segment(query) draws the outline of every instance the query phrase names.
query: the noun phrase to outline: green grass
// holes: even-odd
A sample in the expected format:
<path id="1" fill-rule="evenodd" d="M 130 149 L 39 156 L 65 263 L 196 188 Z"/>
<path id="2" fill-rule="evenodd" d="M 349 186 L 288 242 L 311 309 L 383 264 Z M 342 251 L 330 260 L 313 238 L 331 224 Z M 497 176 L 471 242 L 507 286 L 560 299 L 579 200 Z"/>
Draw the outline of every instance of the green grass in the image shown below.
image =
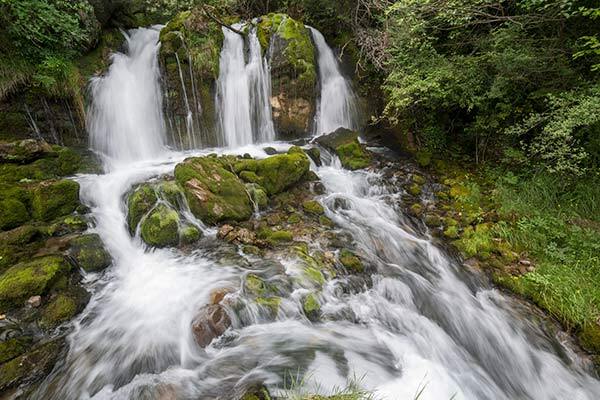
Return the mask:
<path id="1" fill-rule="evenodd" d="M 582 331 L 600 332 L 599 320 L 600 316 L 600 185 L 597 178 L 589 177 L 579 182 L 569 182 L 553 176 L 538 173 L 520 178 L 508 172 L 495 177 L 494 199 L 500 205 L 499 212 L 502 222 L 496 224 L 496 233 L 511 244 L 515 249 L 528 255 L 535 261 L 535 270 L 520 277 L 505 278 L 505 283 L 516 291 L 530 298 L 564 323 L 567 328 Z M 586 344 L 593 350 L 600 351 L 600 341 Z"/>

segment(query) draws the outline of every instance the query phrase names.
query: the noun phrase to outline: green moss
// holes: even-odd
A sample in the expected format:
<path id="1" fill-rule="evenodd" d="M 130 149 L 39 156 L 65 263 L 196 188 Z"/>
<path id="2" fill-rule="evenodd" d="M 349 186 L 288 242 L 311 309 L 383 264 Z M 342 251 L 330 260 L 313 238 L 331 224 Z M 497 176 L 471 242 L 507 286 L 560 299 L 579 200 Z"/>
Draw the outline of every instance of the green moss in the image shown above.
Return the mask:
<path id="1" fill-rule="evenodd" d="M 297 213 L 293 213 L 288 217 L 287 222 L 289 224 L 297 224 L 302 220 L 302 216 L 301 215 Z"/>
<path id="2" fill-rule="evenodd" d="M 306 154 L 302 153 L 283 154 L 272 156 L 257 162 L 257 169 L 256 173 L 261 179 L 261 184 L 266 190 L 269 195 L 277 194 L 299 182 L 304 175 L 309 169 L 310 163 Z"/>
<path id="3" fill-rule="evenodd" d="M 0 388 L 4 389 L 16 386 L 21 382 L 27 379 L 28 376 L 43 376 L 50 372 L 56 360 L 61 353 L 61 347 L 63 342 L 55 340 L 44 344 L 31 351 L 0 365 Z"/>
<path id="4" fill-rule="evenodd" d="M 77 302 L 71 297 L 63 294 L 59 294 L 52 300 L 44 310 L 41 317 L 40 324 L 46 329 L 54 328 L 62 323 L 71 319 L 77 313 Z"/>
<path id="5" fill-rule="evenodd" d="M 46 256 L 13 266 L 3 273 L 0 277 L 0 307 L 18 306 L 22 304 L 31 296 L 45 294 L 58 279 L 70 269 L 69 264 L 64 261 L 63 257 L 57 256 Z"/>
<path id="6" fill-rule="evenodd" d="M 274 297 L 260 297 L 256 298 L 256 302 L 261 306 L 269 309 L 273 314 L 277 314 L 281 302 L 281 298 L 277 296 L 272 296 Z"/>
<path id="7" fill-rule="evenodd" d="M 421 185 L 418 184 L 418 183 L 414 183 L 410 185 L 408 189 L 408 193 L 416 197 L 421 195 L 422 190 Z"/>
<path id="8" fill-rule="evenodd" d="M 26 222 L 31 218 L 26 207 L 20 200 L 13 198 L 7 198 L 9 199 L 0 200 L 0 230 L 6 230 L 14 228 Z"/>
<path id="9" fill-rule="evenodd" d="M 129 196 L 128 203 L 128 223 L 130 232 L 133 233 L 142 219 L 155 205 L 158 199 L 155 191 L 150 184 L 142 184 Z"/>
<path id="10" fill-rule="evenodd" d="M 336 148 L 336 152 L 339 157 L 343 167 L 351 170 L 355 170 L 365 168 L 369 166 L 371 161 L 371 157 L 363 148 L 357 140 L 353 141 L 353 142 L 341 145 Z"/>
<path id="11" fill-rule="evenodd" d="M 180 238 L 180 241 L 184 244 L 189 244 L 197 242 L 201 237 L 201 233 L 199 229 L 196 227 L 192 225 L 187 225 L 182 228 L 179 234 Z"/>
<path id="12" fill-rule="evenodd" d="M 464 254 L 468 257 L 478 256 L 483 259 L 489 258 L 490 254 L 497 248 L 496 244 L 493 240 L 491 229 L 489 224 L 479 224 L 474 228 L 470 226 L 464 229 L 460 239 L 454 242 L 454 245 Z"/>
<path id="13" fill-rule="evenodd" d="M 410 205 L 410 213 L 415 216 L 421 216 L 421 215 L 423 212 L 423 207 L 421 204 L 417 203 Z"/>
<path id="14" fill-rule="evenodd" d="M 277 230 L 273 231 L 270 229 L 265 228 L 260 230 L 257 236 L 262 239 L 267 241 L 270 245 L 276 245 L 285 242 L 289 242 L 293 240 L 293 235 L 290 231 L 284 230 Z"/>
<path id="15" fill-rule="evenodd" d="M 253 202 L 257 206 L 261 209 L 265 208 L 268 204 L 268 198 L 265 190 L 261 186 L 257 184 L 250 183 L 246 184 L 246 188 Z"/>
<path id="16" fill-rule="evenodd" d="M 335 225 L 333 221 L 329 218 L 323 215 L 319 217 L 319 223 L 324 226 L 330 228 L 334 227 Z"/>
<path id="17" fill-rule="evenodd" d="M 249 171 L 241 171 L 239 175 L 241 179 L 245 181 L 245 182 L 254 183 L 260 183 L 261 179 L 257 176 L 255 172 Z"/>
<path id="18" fill-rule="evenodd" d="M 8 361 L 20 355 L 26 351 L 31 344 L 31 337 L 19 337 L 17 338 L 11 338 L 7 340 L 0 341 L 0 364 Z"/>
<path id="19" fill-rule="evenodd" d="M 459 230 L 458 226 L 454 225 L 447 226 L 443 233 L 445 237 L 452 239 L 455 239 L 459 237 Z"/>
<path id="20" fill-rule="evenodd" d="M 303 201 L 302 206 L 303 208 L 306 212 L 317 215 L 322 215 L 325 211 L 323 207 L 318 201 L 314 200 L 308 200 L 304 202 Z"/>
<path id="21" fill-rule="evenodd" d="M 316 295 L 314 293 L 310 293 L 303 299 L 303 309 L 306 316 L 310 319 L 315 319 L 319 315 L 321 307 Z"/>
<path id="22" fill-rule="evenodd" d="M 158 247 L 163 247 L 172 245 L 176 245 L 179 241 L 179 225 L 180 219 L 177 212 L 164 204 L 158 204 L 142 222 L 141 227 L 141 237 L 147 244 Z"/>
<path id="23" fill-rule="evenodd" d="M 422 151 L 418 151 L 415 155 L 415 158 L 418 164 L 422 167 L 426 167 L 430 165 L 431 163 L 432 157 L 432 153 L 428 151 L 424 150 L 420 150 Z"/>
<path id="24" fill-rule="evenodd" d="M 73 239 L 70 243 L 71 249 L 70 254 L 80 267 L 87 272 L 99 271 L 109 266 L 112 261 L 110 254 L 105 250 L 103 242 L 98 234 L 86 234 Z"/>
<path id="25" fill-rule="evenodd" d="M 178 207 L 183 199 L 183 191 L 175 181 L 170 180 L 168 181 L 163 181 L 159 182 L 156 186 L 156 191 L 162 199 L 166 201 L 174 207 Z"/>
<path id="26" fill-rule="evenodd" d="M 249 219 L 253 212 L 252 204 L 245 187 L 241 180 L 233 173 L 225 168 L 229 166 L 226 159 L 207 157 L 201 157 L 187 159 L 175 167 L 175 176 L 178 184 L 184 188 L 184 192 L 191 210 L 193 214 L 204 222 L 210 224 L 228 220 L 239 221 Z"/>
<path id="27" fill-rule="evenodd" d="M 339 259 L 343 266 L 347 268 L 350 272 L 364 272 L 364 267 L 362 263 L 358 257 L 354 253 L 347 249 L 342 249 L 340 253 Z"/>
<path id="28" fill-rule="evenodd" d="M 79 207 L 79 183 L 69 180 L 60 180 L 58 181 L 49 181 L 40 183 L 33 189 L 32 198 L 32 209 L 34 218 L 45 221 L 48 221 L 74 212 Z"/>

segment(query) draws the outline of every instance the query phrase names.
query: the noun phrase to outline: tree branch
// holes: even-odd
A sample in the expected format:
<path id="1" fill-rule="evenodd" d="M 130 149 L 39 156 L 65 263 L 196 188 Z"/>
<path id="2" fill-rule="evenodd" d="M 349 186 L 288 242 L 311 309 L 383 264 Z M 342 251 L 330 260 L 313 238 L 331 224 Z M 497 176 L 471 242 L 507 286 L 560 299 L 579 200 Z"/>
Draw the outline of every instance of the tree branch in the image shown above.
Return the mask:
<path id="1" fill-rule="evenodd" d="M 226 24 L 220 20 L 212 14 L 207 10 L 205 4 L 204 6 L 203 4 L 202 9 L 206 16 L 221 26 L 226 28 L 232 31 L 233 32 L 238 34 L 245 37 L 245 33 L 239 30 L 234 28 L 231 26 Z"/>

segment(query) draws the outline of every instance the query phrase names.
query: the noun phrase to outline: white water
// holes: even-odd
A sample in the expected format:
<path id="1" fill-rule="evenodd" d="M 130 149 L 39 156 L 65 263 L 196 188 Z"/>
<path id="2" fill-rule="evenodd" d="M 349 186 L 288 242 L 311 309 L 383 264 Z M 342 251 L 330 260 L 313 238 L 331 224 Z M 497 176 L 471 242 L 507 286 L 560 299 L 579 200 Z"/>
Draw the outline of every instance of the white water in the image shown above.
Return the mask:
<path id="1" fill-rule="evenodd" d="M 254 29 L 248 35 L 249 49 L 248 60 L 246 64 L 246 49 L 243 36 L 223 27 L 224 41 L 220 56 L 219 73 L 217 84 L 217 111 L 220 132 L 225 144 L 230 147 L 236 147 L 256 142 L 272 141 L 275 137 L 269 100 L 271 91 L 270 72 L 266 59 L 262 56 L 261 48 Z M 243 24 L 235 24 L 234 28 L 241 29 Z"/>
<path id="2" fill-rule="evenodd" d="M 82 200 L 91 207 L 97 231 L 113 256 L 114 265 L 104 273 L 85 276 L 93 298 L 77 321 L 69 340 L 69 353 L 31 398 L 47 400 L 96 399 L 234 399 L 255 383 L 266 383 L 274 393 L 285 394 L 285 381 L 290 375 L 304 375 L 305 390 L 327 394 L 354 377 L 381 400 L 411 399 L 425 385 L 421 400 L 472 399 L 550 399 L 595 400 L 600 392 L 600 383 L 586 373 L 577 356 L 542 329 L 519 304 L 487 285 L 479 276 L 454 263 L 424 235 L 417 233 L 397 205 L 397 185 L 382 173 L 341 170 L 338 159 L 316 170 L 328 192 L 320 198 L 328 215 L 351 239 L 373 272 L 367 277 L 340 277 L 326 284 L 320 296 L 323 313 L 322 322 L 310 322 L 302 314 L 300 300 L 308 285 L 295 276 L 297 259 L 268 260 L 257 258 L 246 259 L 214 237 L 215 231 L 204 229 L 206 237 L 192 254 L 173 249 L 149 249 L 127 232 L 124 196 L 135 183 L 172 172 L 175 164 L 190 154 L 160 152 L 153 160 L 118 165 L 107 174 L 80 176 Z M 211 289 L 230 287 L 232 329 L 205 349 L 195 346 L 189 327 L 196 311 L 207 302 Z M 273 321 L 247 299 L 242 287 L 247 272 L 255 272 L 277 284 L 283 298 L 277 318 Z M 264 157 L 261 147 L 251 145 L 226 151 Z M 117 114 L 107 120 L 107 130 L 114 129 L 121 117 Z M 207 149 L 205 154 L 224 149 Z"/>
<path id="3" fill-rule="evenodd" d="M 91 84 L 91 95 L 93 100 L 89 110 L 87 123 L 90 134 L 91 147 L 113 162 L 122 163 L 151 159 L 158 156 L 163 150 L 165 142 L 165 126 L 162 114 L 161 91 L 159 82 L 160 72 L 157 57 L 159 28 L 133 30 L 125 36 L 126 40 L 127 54 L 117 53 L 112 56 L 112 64 L 105 76 L 93 78 Z"/>
<path id="4" fill-rule="evenodd" d="M 315 131 L 317 135 L 326 134 L 330 133 L 341 127 L 354 130 L 358 129 L 358 113 L 357 100 L 347 79 L 342 75 L 338 61 L 335 56 L 332 49 L 327 44 L 322 34 L 314 28 L 310 28 L 318 55 L 318 66 L 320 86 L 320 92 L 315 119 Z"/>

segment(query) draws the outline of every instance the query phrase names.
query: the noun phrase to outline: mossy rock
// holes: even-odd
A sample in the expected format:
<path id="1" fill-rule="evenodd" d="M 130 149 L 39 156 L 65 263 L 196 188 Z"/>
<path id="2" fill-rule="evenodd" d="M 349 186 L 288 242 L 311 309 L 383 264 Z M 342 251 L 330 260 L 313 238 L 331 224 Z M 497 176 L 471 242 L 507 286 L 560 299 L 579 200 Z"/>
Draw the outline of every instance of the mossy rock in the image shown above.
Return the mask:
<path id="1" fill-rule="evenodd" d="M 421 195 L 422 191 L 421 185 L 418 184 L 418 183 L 414 183 L 410 185 L 407 191 L 410 194 L 413 196 L 418 197 Z"/>
<path id="2" fill-rule="evenodd" d="M 110 254 L 106 250 L 103 242 L 98 234 L 85 234 L 70 241 L 70 254 L 76 262 L 78 266 L 87 272 L 94 272 L 102 270 L 109 266 L 112 261 Z"/>
<path id="3" fill-rule="evenodd" d="M 40 321 L 41 326 L 46 329 L 51 329 L 73 318 L 77 312 L 78 305 L 76 299 L 70 296 L 61 293 L 52 299 L 43 311 Z"/>
<path id="4" fill-rule="evenodd" d="M 179 228 L 180 218 L 178 212 L 164 204 L 158 204 L 142 222 L 141 227 L 141 238 L 149 245 L 157 247 L 163 247 L 177 245 L 179 241 Z"/>
<path id="5" fill-rule="evenodd" d="M 343 167 L 347 169 L 353 170 L 365 168 L 371 164 L 371 156 L 362 146 L 358 140 L 358 132 L 343 128 L 338 128 L 337 130 L 327 135 L 324 135 L 317 138 L 317 143 L 327 148 L 331 151 L 338 155 Z"/>
<path id="6" fill-rule="evenodd" d="M 265 227 L 258 232 L 258 237 L 264 240 L 269 244 L 274 246 L 281 243 L 290 242 L 293 240 L 293 236 L 292 232 L 285 230 L 276 230 L 274 231 Z"/>
<path id="7" fill-rule="evenodd" d="M 1 364 L 10 360 L 17 357 L 27 351 L 31 344 L 33 338 L 26 336 L 22 337 L 10 338 L 6 340 L 0 341 L 0 364 Z"/>
<path id="8" fill-rule="evenodd" d="M 276 155 L 257 161 L 257 166 L 256 173 L 261 179 L 261 184 L 266 190 L 269 195 L 277 194 L 287 189 L 300 181 L 304 175 L 308 172 L 310 165 L 309 159 L 304 152 L 299 152 L 292 150 L 291 153 Z"/>
<path id="9" fill-rule="evenodd" d="M 32 213 L 34 218 L 44 221 L 49 221 L 69 214 L 75 211 L 80 206 L 79 197 L 79 183 L 69 180 L 59 180 L 57 181 L 50 181 L 42 182 L 33 189 L 32 198 Z"/>
<path id="10" fill-rule="evenodd" d="M 302 205 L 303 209 L 308 213 L 316 215 L 320 215 L 324 214 L 325 210 L 324 208 L 318 201 L 314 200 L 308 200 L 302 203 Z"/>
<path id="11" fill-rule="evenodd" d="M 26 139 L 24 140 L 7 143 L 0 142 L 0 162 L 28 163 L 40 158 L 47 156 L 53 152 L 52 148 L 48 143 L 43 140 L 31 139 Z"/>
<path id="12" fill-rule="evenodd" d="M 459 227 L 456 225 L 451 225 L 447 227 L 446 228 L 443 233 L 445 237 L 452 239 L 455 239 L 459 237 Z"/>
<path id="13" fill-rule="evenodd" d="M 256 299 L 256 303 L 261 306 L 266 308 L 274 315 L 278 314 L 279 307 L 281 303 L 281 298 L 277 296 L 274 296 L 270 297 L 257 297 Z"/>
<path id="14" fill-rule="evenodd" d="M 342 265 L 347 269 L 352 272 L 359 272 L 359 273 L 364 271 L 364 267 L 360 259 L 351 251 L 347 249 L 341 249 L 339 259 Z"/>
<path id="15" fill-rule="evenodd" d="M 77 233 L 85 231 L 88 227 L 88 223 L 85 218 L 80 215 L 69 215 L 59 219 L 55 221 L 51 224 L 46 227 L 45 232 L 48 236 L 64 236 L 70 234 Z"/>
<path id="16" fill-rule="evenodd" d="M 10 268 L 0 276 L 0 307 L 5 308 L 13 306 L 20 306 L 30 297 L 36 295 L 45 295 L 51 287 L 55 283 L 70 270 L 70 265 L 66 262 L 62 256 L 47 256 L 34 259 L 28 262 L 18 264 Z"/>
<path id="17" fill-rule="evenodd" d="M 202 236 L 201 232 L 196 226 L 192 225 L 187 225 L 180 229 L 179 235 L 181 244 L 191 244 L 197 242 Z"/>
<path id="18" fill-rule="evenodd" d="M 302 22 L 296 20 L 284 14 L 269 14 L 259 18 L 257 26 L 257 35 L 263 51 L 269 57 L 272 80 L 272 112 L 275 128 L 282 136 L 293 137 L 305 136 L 309 132 L 316 106 L 316 98 L 318 79 L 314 45 L 309 31 Z"/>
<path id="19" fill-rule="evenodd" d="M 127 215 L 129 229 L 132 234 L 136 231 L 138 225 L 142 219 L 154 206 L 158 200 L 155 189 L 149 184 L 142 184 L 135 189 L 130 195 L 128 199 L 128 217 Z"/>
<path id="20" fill-rule="evenodd" d="M 209 157 L 188 158 L 175 167 L 175 177 L 178 183 L 183 189 L 191 211 L 198 218 L 209 225 L 224 221 L 241 221 L 249 219 L 253 212 L 252 203 L 243 182 L 234 173 L 227 169 L 228 165 L 226 159 Z"/>
<path id="21" fill-rule="evenodd" d="M 260 209 L 264 209 L 268 204 L 268 197 L 264 188 L 259 185 L 255 183 L 249 183 L 245 185 L 248 192 L 249 193 L 253 203 Z"/>
<path id="22" fill-rule="evenodd" d="M 303 310 L 306 316 L 311 320 L 315 320 L 320 316 L 321 306 L 316 295 L 313 293 L 309 293 L 304 299 L 302 304 L 303 306 Z"/>
<path id="23" fill-rule="evenodd" d="M 20 356 L 0 365 L 0 391 L 6 390 L 12 387 L 16 387 L 23 381 L 30 381 L 40 379 L 47 375 L 53 367 L 56 361 L 61 355 L 61 351 L 64 345 L 64 340 L 60 339 L 48 342 Z"/>
<path id="24" fill-rule="evenodd" d="M 411 214 L 414 216 L 419 217 L 423 214 L 423 207 L 421 204 L 417 203 L 413 204 L 412 204 L 409 209 Z"/>
<path id="25" fill-rule="evenodd" d="M 0 230 L 8 230 L 19 226 L 27 222 L 31 217 L 25 204 L 20 200 L 13 198 L 8 198 L 0 201 Z"/>

